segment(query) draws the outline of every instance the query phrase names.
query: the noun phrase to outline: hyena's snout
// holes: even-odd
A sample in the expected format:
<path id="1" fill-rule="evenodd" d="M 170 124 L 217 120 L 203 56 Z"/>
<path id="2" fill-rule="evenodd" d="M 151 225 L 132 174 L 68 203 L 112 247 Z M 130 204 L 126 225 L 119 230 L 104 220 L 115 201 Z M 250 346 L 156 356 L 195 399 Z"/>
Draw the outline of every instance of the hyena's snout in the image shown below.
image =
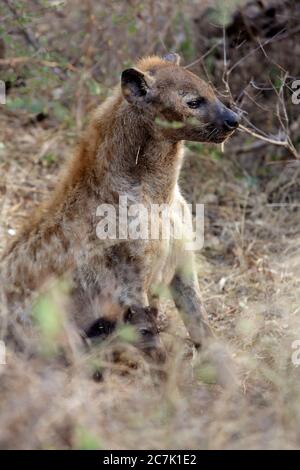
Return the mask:
<path id="1" fill-rule="evenodd" d="M 233 132 L 234 130 L 238 128 L 240 121 L 239 115 L 227 107 L 222 103 L 218 101 L 216 105 L 215 112 L 215 118 L 216 124 L 218 127 L 220 129 L 224 132 Z"/>
<path id="2" fill-rule="evenodd" d="M 224 114 L 223 119 L 223 127 L 227 130 L 232 131 L 230 130 L 235 130 L 239 125 L 239 118 L 237 114 L 231 110 L 230 110 L 227 108 Z"/>

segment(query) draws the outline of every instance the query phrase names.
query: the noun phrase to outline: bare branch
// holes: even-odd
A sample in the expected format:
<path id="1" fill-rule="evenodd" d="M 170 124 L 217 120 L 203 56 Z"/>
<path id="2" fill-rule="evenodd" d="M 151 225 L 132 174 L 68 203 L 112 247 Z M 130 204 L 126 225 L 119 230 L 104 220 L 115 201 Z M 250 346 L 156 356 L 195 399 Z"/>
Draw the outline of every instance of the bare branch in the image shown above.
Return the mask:
<path id="1" fill-rule="evenodd" d="M 75 67 L 71 64 L 70 63 L 63 65 L 57 62 L 38 59 L 33 57 L 20 57 L 10 58 L 4 59 L 0 59 L 0 67 L 1 65 L 13 67 L 24 64 L 31 63 L 39 64 L 45 66 L 52 68 L 57 68 L 55 67 L 62 69 L 64 68 L 71 71 L 76 71 L 76 67 Z"/>
<path id="2" fill-rule="evenodd" d="M 20 17 L 19 13 L 13 4 L 10 0 L 4 0 L 4 2 L 9 10 L 17 21 L 21 32 L 28 43 L 37 51 L 41 48 L 37 40 L 31 31 L 23 25 L 22 25 L 20 21 Z"/>
<path id="3" fill-rule="evenodd" d="M 300 159 L 300 156 L 296 149 L 292 143 L 289 137 L 288 137 L 284 140 L 275 139 L 270 137 L 266 137 L 263 135 L 259 133 L 255 132 L 248 128 L 240 124 L 239 129 L 244 132 L 245 132 L 254 137 L 270 144 L 283 147 L 287 149 L 295 159 Z"/>
<path id="4" fill-rule="evenodd" d="M 268 136 L 260 130 L 256 128 L 257 132 L 241 124 L 238 129 L 249 134 L 262 142 L 285 148 L 295 159 L 299 160 L 300 156 L 289 135 L 289 121 L 284 98 L 284 86 L 289 75 L 287 71 L 273 61 L 269 60 L 273 63 L 281 70 L 285 73 L 279 92 L 277 90 L 272 83 L 272 87 L 277 95 L 278 99 L 277 106 L 277 117 L 281 127 L 283 129 L 285 138 L 284 140 L 278 139 Z M 229 84 L 229 75 L 237 66 L 256 51 L 261 49 L 266 58 L 269 59 L 264 47 L 278 39 L 278 36 L 282 37 L 282 34 L 285 30 L 280 31 L 270 39 L 269 39 L 262 44 L 258 39 L 258 46 L 243 57 L 228 70 L 226 47 L 226 31 L 224 26 L 223 28 L 223 45 L 224 51 L 223 55 L 224 59 L 224 68 L 222 80 L 225 85 L 227 91 L 230 95 L 233 103 L 237 109 L 240 109 L 241 114 L 244 114 L 234 101 Z M 255 100 L 251 98 L 249 94 L 248 95 L 244 89 L 244 94 L 253 101 L 258 107 L 263 108 Z M 285 122 L 284 124 L 280 111 L 280 104 L 282 109 Z M 249 122 L 244 115 L 244 118 L 251 126 L 255 127 Z"/>
<path id="5" fill-rule="evenodd" d="M 204 54 L 202 56 L 191 63 L 185 66 L 184 68 L 190 68 L 200 62 L 201 62 L 208 56 L 222 43 L 222 39 L 220 39 Z"/>

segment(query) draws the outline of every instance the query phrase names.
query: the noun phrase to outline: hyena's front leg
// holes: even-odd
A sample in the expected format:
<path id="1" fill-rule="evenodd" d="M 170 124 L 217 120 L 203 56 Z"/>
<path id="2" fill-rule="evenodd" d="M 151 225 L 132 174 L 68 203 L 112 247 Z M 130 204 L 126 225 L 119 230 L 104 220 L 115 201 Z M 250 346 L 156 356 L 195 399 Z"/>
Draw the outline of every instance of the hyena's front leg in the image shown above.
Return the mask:
<path id="1" fill-rule="evenodd" d="M 183 268 L 178 268 L 171 282 L 171 290 L 174 301 L 183 318 L 186 327 L 189 333 L 191 339 L 196 347 L 202 346 L 205 341 L 212 337 L 213 333 L 209 326 L 205 310 L 201 300 L 199 286 L 195 269 L 193 268 L 188 270 Z M 193 261 L 191 258 L 191 264 Z"/>
<path id="2" fill-rule="evenodd" d="M 177 307 L 181 312 L 191 339 L 197 349 L 201 346 L 204 346 L 202 350 L 205 360 L 208 360 L 212 365 L 216 374 L 216 380 L 220 385 L 228 387 L 238 384 L 238 378 L 235 371 L 235 366 L 229 353 L 226 347 L 220 342 L 216 338 L 209 326 L 204 308 L 201 303 L 197 278 L 195 273 L 191 276 L 185 274 L 182 272 L 175 274 L 171 285 L 174 298 Z"/>

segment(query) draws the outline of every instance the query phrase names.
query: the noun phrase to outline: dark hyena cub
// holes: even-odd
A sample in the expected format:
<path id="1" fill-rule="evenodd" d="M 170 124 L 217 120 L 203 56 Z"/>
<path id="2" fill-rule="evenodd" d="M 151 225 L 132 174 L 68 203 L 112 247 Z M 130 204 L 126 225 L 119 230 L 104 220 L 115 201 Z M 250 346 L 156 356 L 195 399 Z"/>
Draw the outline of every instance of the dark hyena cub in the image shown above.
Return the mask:
<path id="1" fill-rule="evenodd" d="M 136 337 L 134 344 L 136 347 L 156 362 L 164 363 L 166 356 L 166 352 L 160 337 L 157 325 L 157 319 L 158 311 L 156 308 L 132 306 L 125 311 L 122 320 L 100 317 L 85 330 L 85 337 L 89 339 L 93 343 L 105 340 L 116 331 L 117 327 L 123 325 L 121 324 L 133 326 L 136 333 Z"/>

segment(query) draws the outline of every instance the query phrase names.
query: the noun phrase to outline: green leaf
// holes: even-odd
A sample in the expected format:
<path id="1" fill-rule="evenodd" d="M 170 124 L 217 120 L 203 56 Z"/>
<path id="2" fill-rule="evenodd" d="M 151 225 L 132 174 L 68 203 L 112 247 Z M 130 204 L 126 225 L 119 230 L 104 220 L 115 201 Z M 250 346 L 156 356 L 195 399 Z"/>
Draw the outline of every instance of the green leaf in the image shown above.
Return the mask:
<path id="1" fill-rule="evenodd" d="M 98 450 L 102 448 L 101 444 L 97 436 L 96 436 L 91 432 L 87 429 L 83 427 L 78 427 L 75 433 L 75 445 L 77 449 L 82 450 Z"/>
<path id="2" fill-rule="evenodd" d="M 136 332 L 135 328 L 129 325 L 125 325 L 127 326 L 123 326 L 118 329 L 118 334 L 119 338 L 126 342 L 130 343 L 134 343 L 138 338 L 137 332 Z"/>
<path id="3" fill-rule="evenodd" d="M 211 364 L 207 363 L 208 364 L 204 364 L 199 367 L 196 373 L 199 380 L 204 383 L 209 384 L 215 384 L 217 381 L 217 372 L 215 367 Z"/>

